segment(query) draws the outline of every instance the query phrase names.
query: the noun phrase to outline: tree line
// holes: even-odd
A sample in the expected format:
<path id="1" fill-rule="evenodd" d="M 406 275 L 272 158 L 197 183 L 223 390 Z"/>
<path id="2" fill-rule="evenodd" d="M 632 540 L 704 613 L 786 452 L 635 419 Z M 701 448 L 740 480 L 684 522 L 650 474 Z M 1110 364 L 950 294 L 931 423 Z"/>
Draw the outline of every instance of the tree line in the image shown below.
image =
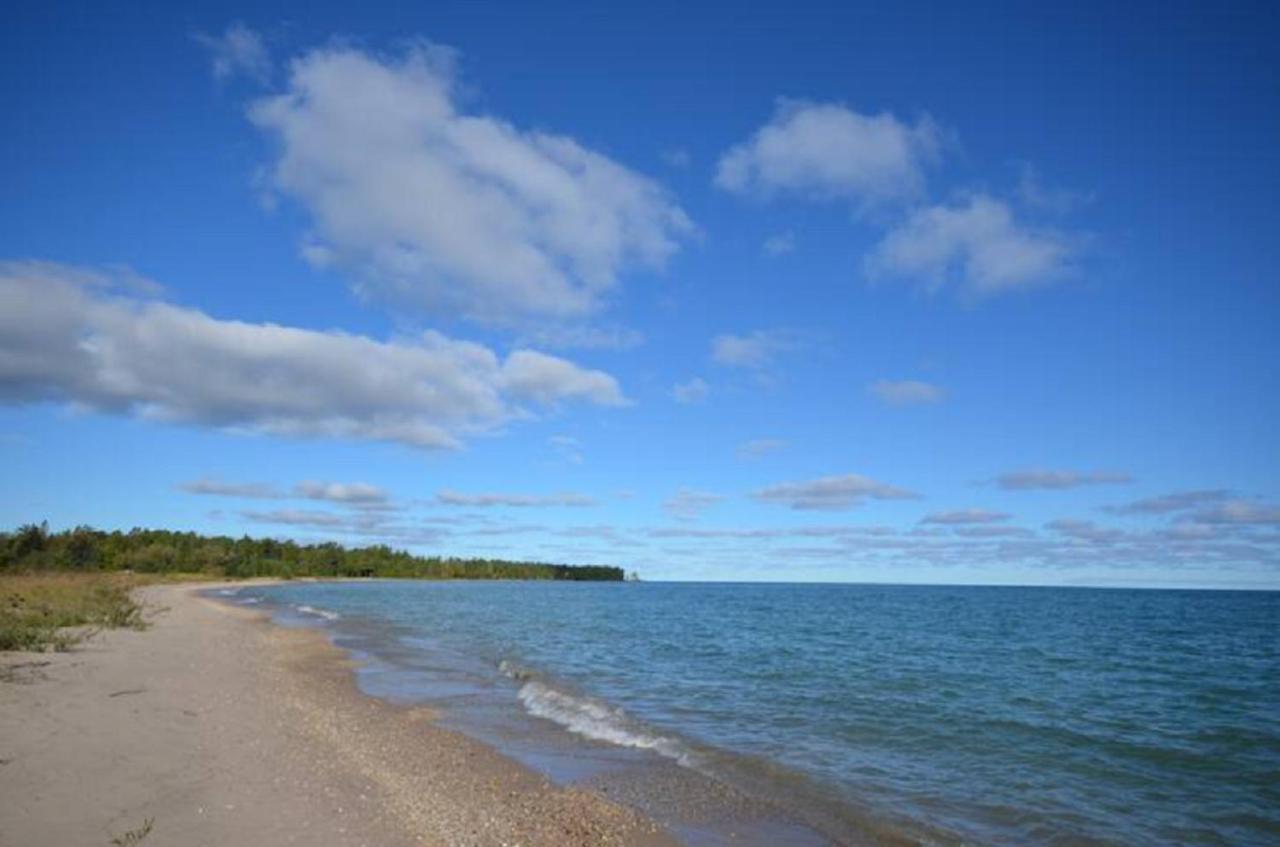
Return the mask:
<path id="1" fill-rule="evenodd" d="M 127 532 L 108 532 L 82 526 L 60 532 L 50 532 L 46 523 L 22 525 L 13 532 L 0 532 L 0 571 L 131 571 L 145 573 L 191 573 L 236 578 L 259 577 L 370 577 L 436 579 L 510 579 L 600 581 L 621 581 L 625 572 L 619 567 L 596 565 L 579 566 L 479 558 L 419 556 L 384 545 L 348 548 L 333 542 L 306 544 L 268 538 L 206 536 L 193 532 L 134 528 Z"/>

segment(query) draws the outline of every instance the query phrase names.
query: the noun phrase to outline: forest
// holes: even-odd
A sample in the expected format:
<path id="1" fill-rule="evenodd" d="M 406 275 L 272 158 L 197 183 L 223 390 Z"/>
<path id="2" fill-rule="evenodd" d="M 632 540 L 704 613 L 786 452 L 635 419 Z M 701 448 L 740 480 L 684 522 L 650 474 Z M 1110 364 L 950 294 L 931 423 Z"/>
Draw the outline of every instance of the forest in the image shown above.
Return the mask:
<path id="1" fill-rule="evenodd" d="M 50 532 L 46 523 L 31 524 L 0 534 L 0 573 L 45 572 L 125 572 L 163 574 L 186 573 L 232 578 L 265 577 L 370 577 L 430 579 L 506 579 L 594 581 L 622 581 L 625 573 L 620 567 L 597 565 L 568 565 L 492 559 L 421 556 L 382 545 L 349 548 L 333 542 L 309 544 L 268 538 L 206 536 L 191 532 L 135 528 L 127 532 L 98 530 L 84 525 L 60 532 Z"/>

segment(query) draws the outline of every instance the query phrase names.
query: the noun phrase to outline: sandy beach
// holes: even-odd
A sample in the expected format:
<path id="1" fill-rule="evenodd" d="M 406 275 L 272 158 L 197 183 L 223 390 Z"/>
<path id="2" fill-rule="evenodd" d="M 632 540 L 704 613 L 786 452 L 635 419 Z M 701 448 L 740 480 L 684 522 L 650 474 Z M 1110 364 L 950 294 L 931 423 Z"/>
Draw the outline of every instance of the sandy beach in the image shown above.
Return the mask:
<path id="1" fill-rule="evenodd" d="M 4 847 L 108 845 L 151 824 L 144 845 L 468 845 L 660 845 L 674 843 L 655 823 L 588 790 L 561 788 L 474 740 L 434 725 L 429 710 L 392 706 L 359 693 L 344 655 L 316 631 L 275 628 L 263 615 L 204 599 L 189 585 L 144 588 L 152 625 L 145 631 L 103 631 L 70 653 L 0 655 L 0 841 Z"/>

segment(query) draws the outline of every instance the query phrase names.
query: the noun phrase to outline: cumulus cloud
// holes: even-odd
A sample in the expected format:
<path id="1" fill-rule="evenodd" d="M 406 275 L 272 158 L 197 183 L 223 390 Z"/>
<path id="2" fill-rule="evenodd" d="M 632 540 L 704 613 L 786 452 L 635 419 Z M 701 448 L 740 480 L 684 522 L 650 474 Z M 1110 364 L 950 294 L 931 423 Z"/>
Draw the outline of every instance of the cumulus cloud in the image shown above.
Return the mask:
<path id="1" fill-rule="evenodd" d="M 529 319 L 574 320 L 591 312 L 624 270 L 634 267 L 660 268 L 695 227 L 662 186 L 568 137 L 521 129 L 493 116 L 466 113 L 459 107 L 452 51 L 420 43 L 396 58 L 374 56 L 346 46 L 314 50 L 292 62 L 285 93 L 257 100 L 250 109 L 251 121 L 278 142 L 279 155 L 270 168 L 269 183 L 277 191 L 297 200 L 314 224 L 303 254 L 316 264 L 340 266 L 356 274 L 363 294 L 486 322 L 511 323 Z"/>
<path id="2" fill-rule="evenodd" d="M 824 477 L 808 481 L 780 483 L 757 490 L 750 495 L 759 502 L 781 505 L 800 510 L 844 510 L 860 505 L 867 499 L 888 500 L 915 499 L 920 496 L 915 493 L 901 488 L 881 483 L 857 473 Z"/>
<path id="3" fill-rule="evenodd" d="M 200 34 L 195 39 L 208 49 L 211 55 L 214 78 L 221 82 L 242 74 L 262 84 L 269 82 L 272 70 L 272 63 L 267 49 L 261 35 L 239 22 L 234 22 L 219 36 Z"/>
<path id="4" fill-rule="evenodd" d="M 699 377 L 694 377 L 684 382 L 678 383 L 672 388 L 672 397 L 678 402 L 684 404 L 691 404 L 703 402 L 708 396 L 710 389 L 706 381 Z"/>
<path id="5" fill-rule="evenodd" d="M 1133 479 L 1128 473 L 1105 471 L 1082 472 L 1039 469 L 1029 469 L 1009 472 L 1000 475 L 994 480 L 998 486 L 1007 490 L 1068 489 L 1091 485 L 1118 484 L 1132 483 Z"/>
<path id="6" fill-rule="evenodd" d="M 923 405 L 941 402 L 946 397 L 946 393 L 942 388 L 926 382 L 913 380 L 880 380 L 869 386 L 869 391 L 882 402 L 895 406 Z"/>
<path id="7" fill-rule="evenodd" d="M 503 359 L 482 345 L 451 339 L 435 331 L 387 342 L 353 334 L 215 319 L 201 312 L 153 300 L 124 297 L 114 292 L 110 275 L 50 263 L 0 263 L 0 403 L 65 402 L 79 408 L 174 423 L 199 425 L 260 434 L 384 441 L 426 448 L 455 448 L 469 435 L 492 431 L 508 422 L 573 399 L 613 407 L 626 402 L 615 380 L 607 374 L 530 350 L 516 350 Z"/>
<path id="8" fill-rule="evenodd" d="M 691 521 L 700 518 L 707 509 L 721 502 L 725 499 L 722 495 L 682 487 L 674 495 L 663 502 L 662 508 L 670 516 L 679 520 Z"/>
<path id="9" fill-rule="evenodd" d="M 921 523 L 932 524 L 958 525 L 969 524 L 989 524 L 1007 520 L 1012 516 L 1007 513 L 982 509 L 966 509 L 931 513 L 922 518 Z"/>
<path id="10" fill-rule="evenodd" d="M 442 490 L 436 494 L 436 502 L 442 505 L 473 507 L 511 507 L 524 508 L 547 507 L 588 507 L 597 505 L 597 500 L 589 496 L 572 492 L 537 495 L 502 493 L 466 493 L 450 490 Z"/>
<path id="11" fill-rule="evenodd" d="M 737 458 L 747 460 L 756 459 L 783 450 L 788 446 L 788 442 L 778 439 L 763 438 L 750 440 L 739 445 L 735 452 Z"/>
<path id="12" fill-rule="evenodd" d="M 715 180 L 718 187 L 738 194 L 790 192 L 811 197 L 849 200 L 861 207 L 908 199 L 919 194 L 924 186 L 926 165 L 937 156 L 942 137 L 934 123 L 925 116 L 912 125 L 888 113 L 867 116 L 835 103 L 817 103 L 780 99 L 773 118 L 744 142 L 729 149 L 719 160 Z"/>
<path id="13" fill-rule="evenodd" d="M 1068 237 L 1053 231 L 1030 227 L 1018 221 L 1007 204 L 986 194 L 976 194 L 957 204 L 930 206 L 916 210 L 879 242 L 865 262 L 865 269 L 872 278 L 895 277 L 918 280 L 934 290 L 952 282 L 971 294 L 990 295 L 1056 280 L 1068 270 L 1076 250 Z"/>

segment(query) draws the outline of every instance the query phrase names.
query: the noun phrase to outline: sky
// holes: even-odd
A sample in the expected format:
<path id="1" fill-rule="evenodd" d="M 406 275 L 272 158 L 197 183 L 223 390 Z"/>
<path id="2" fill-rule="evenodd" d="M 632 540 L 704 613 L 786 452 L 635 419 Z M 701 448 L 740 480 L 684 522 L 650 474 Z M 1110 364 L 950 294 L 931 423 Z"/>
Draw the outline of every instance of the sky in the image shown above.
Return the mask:
<path id="1" fill-rule="evenodd" d="M 1280 588 L 1280 237 L 1280 12 L 1265 4 L 617 4 L 321 3 L 14 3 L 0 35 L 0 526 L 159 527 L 406 548 L 421 553 L 622 565 L 648 579 Z"/>

